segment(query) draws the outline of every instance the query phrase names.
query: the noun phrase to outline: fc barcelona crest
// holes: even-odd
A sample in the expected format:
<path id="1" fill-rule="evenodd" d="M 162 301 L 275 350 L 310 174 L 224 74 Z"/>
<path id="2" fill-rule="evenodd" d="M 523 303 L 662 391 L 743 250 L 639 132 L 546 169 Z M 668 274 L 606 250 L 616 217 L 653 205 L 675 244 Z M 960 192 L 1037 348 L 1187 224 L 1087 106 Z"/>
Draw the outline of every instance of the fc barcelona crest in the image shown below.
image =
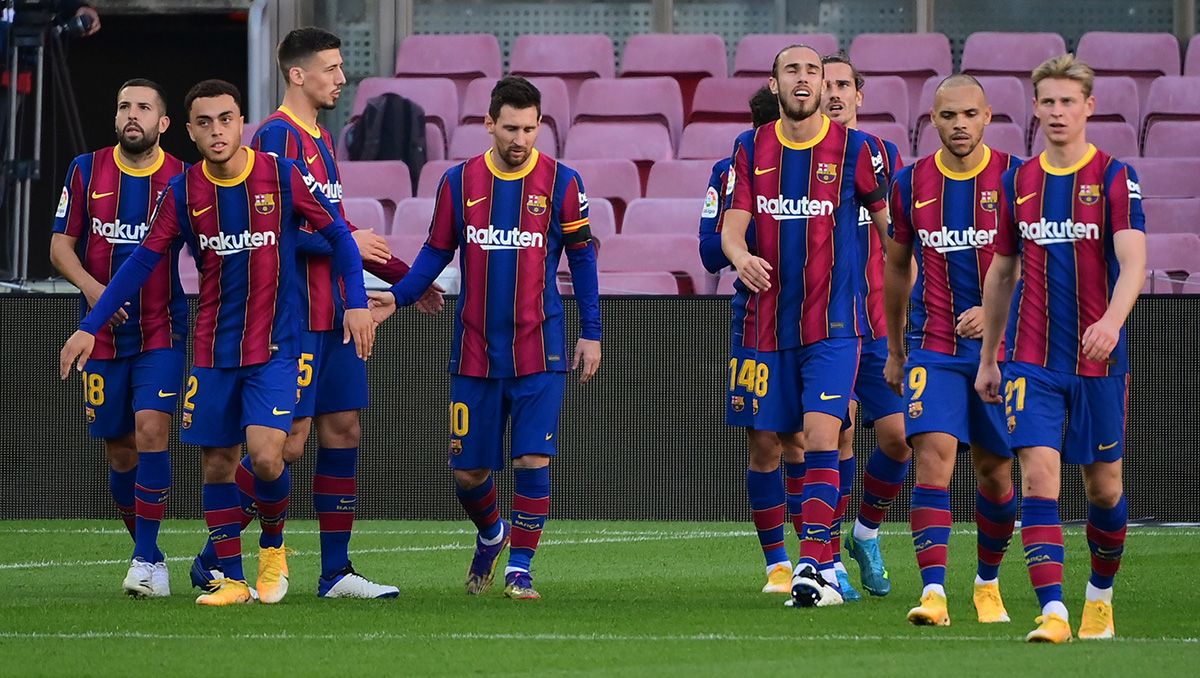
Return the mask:
<path id="1" fill-rule="evenodd" d="M 254 197 L 254 205 L 255 209 L 259 214 L 266 215 L 272 213 L 275 209 L 274 194 L 256 194 Z"/>
<path id="2" fill-rule="evenodd" d="M 86 420 L 88 424 L 94 423 L 96 419 L 95 410 L 89 406 L 85 406 L 85 410 Z"/>
<path id="3" fill-rule="evenodd" d="M 998 204 L 998 191 L 992 190 L 987 191 L 981 191 L 979 201 L 980 207 L 984 210 L 990 212 L 995 212 Z"/>
<path id="4" fill-rule="evenodd" d="M 1080 186 L 1078 195 L 1080 202 L 1085 205 L 1092 205 L 1098 202 L 1100 195 L 1100 186 L 1097 184 L 1084 184 Z"/>
<path id="5" fill-rule="evenodd" d="M 1014 433 L 1016 425 L 1016 420 L 1015 415 L 1009 415 L 1007 418 L 1007 428 L 1009 433 Z"/>
<path id="6" fill-rule="evenodd" d="M 921 401 L 914 401 L 909 403 L 908 410 L 908 418 L 915 419 L 919 417 L 923 414 L 923 405 Z"/>
<path id="7" fill-rule="evenodd" d="M 736 412 L 742 412 L 744 409 L 744 396 L 739 395 L 731 396 L 731 405 L 732 409 Z"/>
<path id="8" fill-rule="evenodd" d="M 759 411 L 759 402 L 757 398 L 752 398 L 752 414 L 757 415 Z"/>
<path id="9" fill-rule="evenodd" d="M 529 195 L 526 204 L 527 211 L 534 216 L 540 216 L 547 212 L 548 200 L 546 195 Z"/>
<path id="10" fill-rule="evenodd" d="M 185 410 L 182 414 L 181 428 L 186 429 L 190 429 L 192 422 L 192 413 Z"/>
<path id="11" fill-rule="evenodd" d="M 837 171 L 838 167 L 836 163 L 818 163 L 816 173 L 818 180 L 824 183 L 833 183 L 837 178 Z"/>

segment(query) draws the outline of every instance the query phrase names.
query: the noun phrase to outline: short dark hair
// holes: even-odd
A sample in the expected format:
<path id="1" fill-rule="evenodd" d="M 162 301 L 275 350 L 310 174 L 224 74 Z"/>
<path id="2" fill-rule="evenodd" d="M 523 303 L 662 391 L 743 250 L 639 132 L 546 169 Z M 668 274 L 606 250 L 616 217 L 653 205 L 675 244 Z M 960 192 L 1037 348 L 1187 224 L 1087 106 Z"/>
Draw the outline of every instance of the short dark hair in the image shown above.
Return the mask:
<path id="1" fill-rule="evenodd" d="M 198 83 L 191 88 L 186 95 L 184 101 L 186 114 L 190 117 L 191 104 L 198 98 L 210 98 L 225 95 L 232 96 L 240 113 L 242 105 L 241 93 L 235 85 L 226 81 L 218 79 L 208 79 Z"/>
<path id="2" fill-rule="evenodd" d="M 145 87 L 154 90 L 159 100 L 159 104 L 164 115 L 166 114 L 167 106 L 166 102 L 167 98 L 165 91 L 159 84 L 151 80 L 144 78 L 133 78 L 124 82 L 118 90 L 118 98 L 123 90 L 130 87 Z"/>
<path id="3" fill-rule="evenodd" d="M 857 91 L 862 91 L 865 84 L 865 80 L 861 74 L 850 60 L 848 56 L 843 52 L 839 52 L 834 54 L 824 55 L 821 59 L 822 65 L 826 65 L 832 63 L 845 64 L 850 68 L 855 85 Z"/>
<path id="4" fill-rule="evenodd" d="M 771 76 L 778 79 L 777 66 L 778 68 L 779 57 L 788 50 L 801 48 L 810 50 L 817 54 L 820 60 L 820 54 L 813 46 L 803 43 L 794 43 L 779 50 L 773 60 L 771 72 Z"/>
<path id="5" fill-rule="evenodd" d="M 779 97 L 771 91 L 769 87 L 763 86 L 755 92 L 749 100 L 752 123 L 755 128 L 779 119 L 780 115 L 779 106 Z"/>
<path id="6" fill-rule="evenodd" d="M 517 76 L 509 76 L 499 80 L 492 89 L 488 113 L 494 122 L 499 117 L 501 108 L 507 105 L 519 110 L 535 106 L 539 119 L 541 115 L 541 93 L 534 85 L 524 78 Z"/>
<path id="7" fill-rule="evenodd" d="M 277 63 L 286 81 L 290 69 L 297 66 L 318 52 L 327 50 L 340 48 L 341 42 L 339 37 L 323 29 L 309 26 L 296 29 L 288 33 L 279 44 L 277 48 Z"/>

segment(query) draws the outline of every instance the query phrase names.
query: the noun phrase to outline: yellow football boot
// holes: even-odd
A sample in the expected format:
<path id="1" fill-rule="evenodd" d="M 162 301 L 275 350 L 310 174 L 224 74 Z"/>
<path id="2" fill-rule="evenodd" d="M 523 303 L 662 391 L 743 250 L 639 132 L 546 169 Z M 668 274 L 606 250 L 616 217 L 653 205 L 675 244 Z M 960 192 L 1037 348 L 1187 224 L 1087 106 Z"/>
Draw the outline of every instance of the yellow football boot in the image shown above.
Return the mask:
<path id="1" fill-rule="evenodd" d="M 772 593 L 791 594 L 791 589 L 792 569 L 789 563 L 778 563 L 772 567 L 767 576 L 767 582 L 762 589 L 762 593 Z"/>
<path id="2" fill-rule="evenodd" d="M 983 623 L 1005 623 L 1011 621 L 1002 600 L 998 583 L 991 584 L 975 584 L 973 599 L 977 614 L 978 622 Z"/>
<path id="3" fill-rule="evenodd" d="M 1040 626 L 1026 635 L 1027 642 L 1048 643 L 1056 644 L 1070 642 L 1072 638 L 1072 633 L 1068 622 L 1057 614 L 1046 614 L 1036 617 L 1035 622 Z"/>
<path id="4" fill-rule="evenodd" d="M 252 602 L 250 589 L 245 581 L 228 579 L 217 579 L 212 582 L 213 590 L 197 597 L 196 603 L 200 605 L 213 606 L 222 606 L 248 603 Z"/>
<path id="5" fill-rule="evenodd" d="M 1115 631 L 1112 604 L 1101 601 L 1089 601 L 1085 603 L 1078 633 L 1079 639 L 1110 639 L 1115 637 Z"/>
<path id="6" fill-rule="evenodd" d="M 946 596 L 933 591 L 931 591 L 921 597 L 919 606 L 911 609 L 906 617 L 911 624 L 918 625 L 950 626 Z"/>
<path id="7" fill-rule="evenodd" d="M 256 584 L 260 602 L 268 604 L 278 603 L 283 599 L 288 590 L 288 568 L 286 560 L 286 552 L 284 547 L 273 548 L 269 547 L 260 549 L 258 578 Z"/>

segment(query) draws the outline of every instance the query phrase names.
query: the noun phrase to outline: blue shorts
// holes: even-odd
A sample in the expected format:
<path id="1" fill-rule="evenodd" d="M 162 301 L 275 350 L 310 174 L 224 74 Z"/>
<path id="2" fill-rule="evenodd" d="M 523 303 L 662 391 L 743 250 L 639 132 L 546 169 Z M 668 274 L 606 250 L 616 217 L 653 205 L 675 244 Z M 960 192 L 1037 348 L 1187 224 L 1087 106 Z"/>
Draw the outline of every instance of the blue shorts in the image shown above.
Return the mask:
<path id="1" fill-rule="evenodd" d="M 735 344 L 731 344 L 731 356 L 728 364 L 729 370 L 728 391 L 726 401 L 726 422 L 729 426 L 753 428 L 754 424 L 755 394 L 755 379 L 757 370 L 756 353 L 754 349 Z"/>
<path id="2" fill-rule="evenodd" d="M 753 405 L 755 429 L 783 433 L 795 433 L 803 430 L 804 414 L 808 412 L 822 412 L 845 422 L 858 364 L 860 340 L 856 337 L 826 339 L 798 348 L 770 352 L 758 351 Z"/>
<path id="3" fill-rule="evenodd" d="M 1012 362 L 1007 364 L 1004 375 L 1005 410 L 1013 450 L 1043 445 L 1058 450 L 1067 463 L 1085 465 L 1097 462 L 1111 462 L 1120 459 L 1123 453 L 1128 385 L 1128 375 L 1089 377 L 1055 371 L 1027 363 Z M 1067 423 L 1064 437 L 1064 417 Z"/>
<path id="4" fill-rule="evenodd" d="M 85 414 L 91 437 L 101 439 L 113 439 L 123 437 L 135 431 L 135 412 L 149 410 L 174 413 L 185 370 L 185 354 L 181 349 L 163 348 L 144 352 L 123 358 L 89 360 L 83 375 L 85 394 Z"/>
<path id="5" fill-rule="evenodd" d="M 541 372 L 520 377 L 492 379 L 452 375 L 450 390 L 450 426 L 449 465 L 454 469 L 502 469 L 504 465 L 504 436 L 508 418 L 512 419 L 512 454 L 514 458 L 530 454 L 556 456 L 558 422 L 565 390 L 566 374 L 562 372 Z"/>
<path id="6" fill-rule="evenodd" d="M 227 447 L 244 443 L 246 426 L 255 425 L 290 431 L 296 405 L 297 361 L 294 357 L 275 357 L 266 363 L 238 368 L 212 368 L 194 367 L 188 380 L 185 393 L 180 437 L 183 442 L 206 447 Z"/>
<path id="7" fill-rule="evenodd" d="M 862 413 L 862 422 L 865 427 L 872 427 L 875 421 L 904 411 L 905 405 L 904 399 L 893 391 L 884 378 L 884 369 L 888 355 L 887 337 L 863 343 L 854 389 L 853 399 L 859 402 Z"/>
<path id="8" fill-rule="evenodd" d="M 341 330 L 320 332 L 305 331 L 301 333 L 301 353 L 298 366 L 298 400 L 295 410 L 295 417 L 300 418 L 336 412 L 365 409 L 369 404 L 366 363 L 358 357 L 354 342 L 344 343 Z"/>
<path id="9" fill-rule="evenodd" d="M 983 448 L 997 456 L 1008 458 L 1013 456 L 1005 426 L 1002 405 L 985 403 L 974 388 L 979 362 L 977 358 L 952 356 L 928 350 L 916 349 L 909 354 L 905 367 L 905 381 L 904 388 L 907 411 L 905 422 L 906 437 L 910 440 L 920 434 L 938 432 L 949 434 L 958 440 L 960 452 L 972 444 Z"/>

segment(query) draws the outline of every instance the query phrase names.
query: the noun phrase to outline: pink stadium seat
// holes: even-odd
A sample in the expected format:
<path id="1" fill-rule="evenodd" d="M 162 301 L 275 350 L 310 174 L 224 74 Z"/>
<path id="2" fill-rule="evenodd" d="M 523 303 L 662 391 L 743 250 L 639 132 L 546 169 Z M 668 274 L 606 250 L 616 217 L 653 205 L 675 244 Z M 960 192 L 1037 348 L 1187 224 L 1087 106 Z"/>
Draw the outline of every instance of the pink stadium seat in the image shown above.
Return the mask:
<path id="1" fill-rule="evenodd" d="M 952 62 L 949 41 L 942 33 L 864 33 L 855 37 L 851 45 L 849 56 L 859 71 L 866 75 L 898 75 L 906 81 L 908 92 L 908 109 L 912 118 L 925 80 L 936 75 L 949 75 L 952 71 Z"/>
<path id="2" fill-rule="evenodd" d="M 904 126 L 894 122 L 868 122 L 859 123 L 860 130 L 896 144 L 902 159 L 907 158 L 912 152 L 912 143 L 909 137 L 908 129 Z"/>
<path id="3" fill-rule="evenodd" d="M 1017 77 L 1024 89 L 1026 102 L 1032 100 L 1033 92 L 1029 74 L 1045 60 L 1068 52 L 1062 36 L 1056 33 L 1028 33 L 978 32 L 967 36 L 961 58 L 961 71 L 976 76 L 988 76 L 1007 75 Z"/>
<path id="4" fill-rule="evenodd" d="M 532 77 L 528 80 L 541 91 L 541 110 L 543 123 L 554 131 L 556 138 L 560 138 L 570 126 L 569 101 L 566 87 L 561 79 L 552 77 Z M 462 104 L 460 123 L 483 123 L 490 105 L 491 92 L 498 79 L 494 78 L 481 78 L 469 83 Z M 553 151 L 552 155 L 557 155 L 558 151 Z"/>
<path id="5" fill-rule="evenodd" d="M 738 135 L 747 130 L 748 126 L 742 123 L 697 122 L 688 125 L 684 130 L 677 156 L 681 159 L 703 159 L 714 160 L 732 155 L 734 141 Z"/>
<path id="6" fill-rule="evenodd" d="M 472 123 L 461 125 L 456 129 L 447 154 L 449 160 L 463 160 L 480 154 L 492 147 L 493 140 L 483 123 Z M 534 145 L 539 151 L 554 157 L 558 155 L 558 142 L 553 128 L 543 123 Z"/>
<path id="7" fill-rule="evenodd" d="M 434 161 L 429 161 L 422 167 L 418 182 L 416 197 L 425 198 L 435 198 L 437 187 L 446 170 L 458 163 L 460 161 L 444 160 L 438 160 Z"/>
<path id="8" fill-rule="evenodd" d="M 199 273 L 195 261 L 192 257 L 189 250 L 185 247 L 180 251 L 178 262 L 178 268 L 182 286 L 185 294 L 192 295 L 198 294 L 199 290 Z"/>
<path id="9" fill-rule="evenodd" d="M 1200 34 L 1192 36 L 1188 44 L 1184 73 L 1185 75 L 1194 76 L 1200 76 Z"/>
<path id="10" fill-rule="evenodd" d="M 1166 76 L 1155 79 L 1150 87 L 1150 92 L 1144 106 L 1143 134 L 1147 133 L 1155 124 L 1165 120 L 1200 120 L 1200 76 Z"/>
<path id="11" fill-rule="evenodd" d="M 675 276 L 667 272 L 626 272 L 620 273 L 604 272 L 598 274 L 599 289 L 602 295 L 675 295 L 679 293 L 678 286 Z"/>
<path id="12" fill-rule="evenodd" d="M 682 198 L 644 198 L 629 204 L 622 227 L 622 235 L 673 234 L 696 235 L 704 200 L 702 193 L 696 197 Z"/>
<path id="13" fill-rule="evenodd" d="M 727 73 L 727 52 L 723 38 L 715 34 L 678 34 L 636 34 L 629 37 L 623 50 L 620 75 L 626 77 L 666 76 L 674 78 L 679 84 L 683 102 L 685 117 L 690 114 L 694 92 L 700 79 L 707 77 L 725 77 Z"/>
<path id="14" fill-rule="evenodd" d="M 697 198 L 705 195 L 707 185 L 712 172 L 713 161 L 704 160 L 678 160 L 656 162 L 650 170 L 646 193 L 646 198 Z"/>
<path id="15" fill-rule="evenodd" d="M 1180 46 L 1176 37 L 1169 33 L 1144 33 L 1100 32 L 1085 32 L 1079 40 L 1076 52 L 1079 58 L 1088 63 L 1099 76 L 1126 75 L 1131 77 L 1137 82 L 1141 99 L 1145 102 L 1152 81 L 1162 75 L 1180 75 Z"/>
<path id="16" fill-rule="evenodd" d="M 675 235 L 620 235 L 603 242 L 598 263 L 600 272 L 641 272 L 664 271 L 681 276 L 681 293 L 707 292 L 711 276 L 705 270 L 697 254 L 697 241 L 695 233 Z"/>
<path id="17" fill-rule="evenodd" d="M 993 113 L 993 122 L 1012 122 L 1019 126 L 1023 134 L 1027 132 L 1031 113 L 1029 101 L 1026 97 L 1024 88 L 1015 76 L 981 76 L 977 77 L 984 89 Z M 940 76 L 934 76 L 926 81 L 923 87 L 917 109 L 917 115 L 915 124 L 918 143 L 928 134 L 936 135 L 936 131 L 932 130 L 930 117 L 937 87 L 944 78 Z"/>
<path id="18" fill-rule="evenodd" d="M 390 231 L 390 236 L 419 236 L 424 237 L 428 234 L 436 201 L 432 198 L 411 198 L 402 202 L 397 206 Z M 411 262 L 411 258 L 405 260 Z"/>
<path id="19" fill-rule="evenodd" d="M 1156 234 L 1173 233 L 1187 233 L 1200 235 L 1200 198 L 1144 198 L 1142 204 L 1146 219 L 1147 232 Z M 1144 180 L 1141 184 L 1145 186 Z"/>
<path id="20" fill-rule="evenodd" d="M 907 101 L 908 93 L 906 82 L 898 76 L 879 75 L 866 78 L 863 90 L 863 104 L 858 111 L 858 122 L 895 122 L 908 127 L 910 119 L 908 106 L 899 104 Z"/>
<path id="21" fill-rule="evenodd" d="M 412 197 L 412 178 L 408 167 L 401 161 L 368 161 L 364 162 L 344 161 L 337 164 L 345 198 L 373 198 L 381 201 L 389 224 L 396 206 L 403 200 Z"/>
<path id="22" fill-rule="evenodd" d="M 695 92 L 691 112 L 687 119 L 688 122 L 739 122 L 749 126 L 751 121 L 749 101 L 756 91 L 765 84 L 762 78 L 742 78 L 705 78 L 699 81 Z"/>
<path id="23" fill-rule="evenodd" d="M 627 204 L 641 197 L 641 181 L 637 167 L 631 160 L 615 158 L 607 159 L 572 159 L 566 163 L 580 174 L 587 194 L 593 202 L 598 198 L 605 199 L 611 204 L 614 218 L 614 228 L 621 223 Z"/>
<path id="24" fill-rule="evenodd" d="M 615 53 L 611 37 L 601 34 L 572 34 L 568 35 L 521 35 L 513 43 L 510 55 L 510 70 L 512 75 L 533 76 L 554 76 L 563 79 L 573 106 L 581 83 L 590 78 L 615 78 Z"/>
<path id="25" fill-rule="evenodd" d="M 720 275 L 716 291 L 716 294 L 721 295 L 732 296 L 735 292 L 734 283 L 738 278 L 736 271 L 728 270 Z"/>
<path id="26" fill-rule="evenodd" d="M 747 34 L 740 39 L 737 46 L 734 60 L 733 77 L 748 77 L 765 78 L 770 76 L 774 60 L 779 51 L 792 44 L 807 44 L 823 55 L 832 54 L 838 52 L 838 40 L 834 35 L 827 33 L 813 34 Z"/>
<path id="27" fill-rule="evenodd" d="M 1200 121 L 1167 120 L 1158 122 L 1148 131 L 1145 141 L 1145 150 L 1144 155 L 1158 157 L 1200 157 Z"/>
<path id="28" fill-rule="evenodd" d="M 347 220 L 357 228 L 364 230 L 371 230 L 380 235 L 386 235 L 390 225 L 386 218 L 383 206 L 378 199 L 371 198 L 346 198 L 342 201 Z"/>
<path id="29" fill-rule="evenodd" d="M 1146 235 L 1147 255 L 1147 268 L 1156 272 L 1154 288 L 1156 292 L 1169 292 L 1178 293 L 1183 291 L 1181 282 L 1187 280 L 1189 276 L 1200 272 L 1200 235 L 1193 233 L 1175 233 L 1157 234 L 1151 233 Z M 1166 290 L 1163 284 L 1166 278 L 1177 281 Z"/>
<path id="30" fill-rule="evenodd" d="M 674 155 L 670 135 L 665 127 L 655 122 L 580 122 L 572 126 L 568 134 L 564 156 L 568 158 L 622 158 L 647 165 L 657 160 L 672 159 Z"/>
<path id="31" fill-rule="evenodd" d="M 589 227 L 593 236 L 602 241 L 606 241 L 617 234 L 616 223 L 613 207 L 609 200 L 603 198 L 593 197 L 588 195 Z"/>
<path id="32" fill-rule="evenodd" d="M 440 126 L 434 122 L 426 121 L 425 126 L 427 161 L 437 161 L 444 160 L 446 155 L 446 139 Z M 357 119 L 352 117 L 350 122 L 345 125 L 337 135 L 335 154 L 338 161 L 350 161 L 348 146 L 346 142 L 349 130 L 357 123 Z"/>
<path id="33" fill-rule="evenodd" d="M 241 137 L 241 144 L 245 146 L 251 146 L 253 141 L 253 137 L 260 125 L 256 123 L 247 122 L 243 125 L 243 129 Z"/>
<path id="34" fill-rule="evenodd" d="M 682 132 L 683 122 L 683 109 L 679 86 L 674 79 L 666 77 L 647 77 L 622 79 L 592 79 L 584 82 L 580 89 L 573 122 L 618 121 L 622 122 L 647 121 L 659 123 L 668 130 L 673 144 L 677 145 Z"/>
<path id="35" fill-rule="evenodd" d="M 1138 154 L 1137 136 L 1134 127 L 1122 122 L 1094 122 L 1087 125 L 1086 135 L 1089 141 L 1105 152 L 1114 157 L 1134 156 Z M 1045 136 L 1038 131 L 1034 136 L 1031 155 L 1039 155 L 1045 148 Z"/>
<path id="36" fill-rule="evenodd" d="M 427 236 L 426 231 L 416 234 L 394 234 L 384 237 L 393 255 L 411 265 L 425 243 Z"/>
<path id="37" fill-rule="evenodd" d="M 1200 198 L 1200 158 L 1183 158 L 1129 157 L 1121 159 L 1134 169 L 1138 176 L 1143 198 Z"/>
<path id="38" fill-rule="evenodd" d="M 500 78 L 502 61 L 500 46 L 496 37 L 489 33 L 438 35 L 412 35 L 404 39 L 397 53 L 395 72 L 396 77 L 443 77 L 452 79 L 457 87 L 457 93 L 461 97 L 470 81 L 482 77 Z"/>
<path id="39" fill-rule="evenodd" d="M 1028 155 L 1025 143 L 1026 137 L 1024 132 L 1017 124 L 1009 122 L 994 122 L 984 128 L 984 143 L 997 150 L 1024 158 Z M 941 146 L 941 141 L 935 130 L 930 128 L 921 138 L 918 144 L 917 157 L 923 157 L 937 151 Z"/>
<path id="40" fill-rule="evenodd" d="M 424 111 L 427 123 L 434 122 L 442 131 L 444 139 L 452 135 L 459 119 L 459 94 L 452 80 L 445 78 L 393 78 L 371 77 L 362 79 L 357 87 L 351 113 L 352 117 L 360 115 L 365 107 L 368 100 L 385 93 L 394 93 L 411 100 L 420 106 Z"/>

